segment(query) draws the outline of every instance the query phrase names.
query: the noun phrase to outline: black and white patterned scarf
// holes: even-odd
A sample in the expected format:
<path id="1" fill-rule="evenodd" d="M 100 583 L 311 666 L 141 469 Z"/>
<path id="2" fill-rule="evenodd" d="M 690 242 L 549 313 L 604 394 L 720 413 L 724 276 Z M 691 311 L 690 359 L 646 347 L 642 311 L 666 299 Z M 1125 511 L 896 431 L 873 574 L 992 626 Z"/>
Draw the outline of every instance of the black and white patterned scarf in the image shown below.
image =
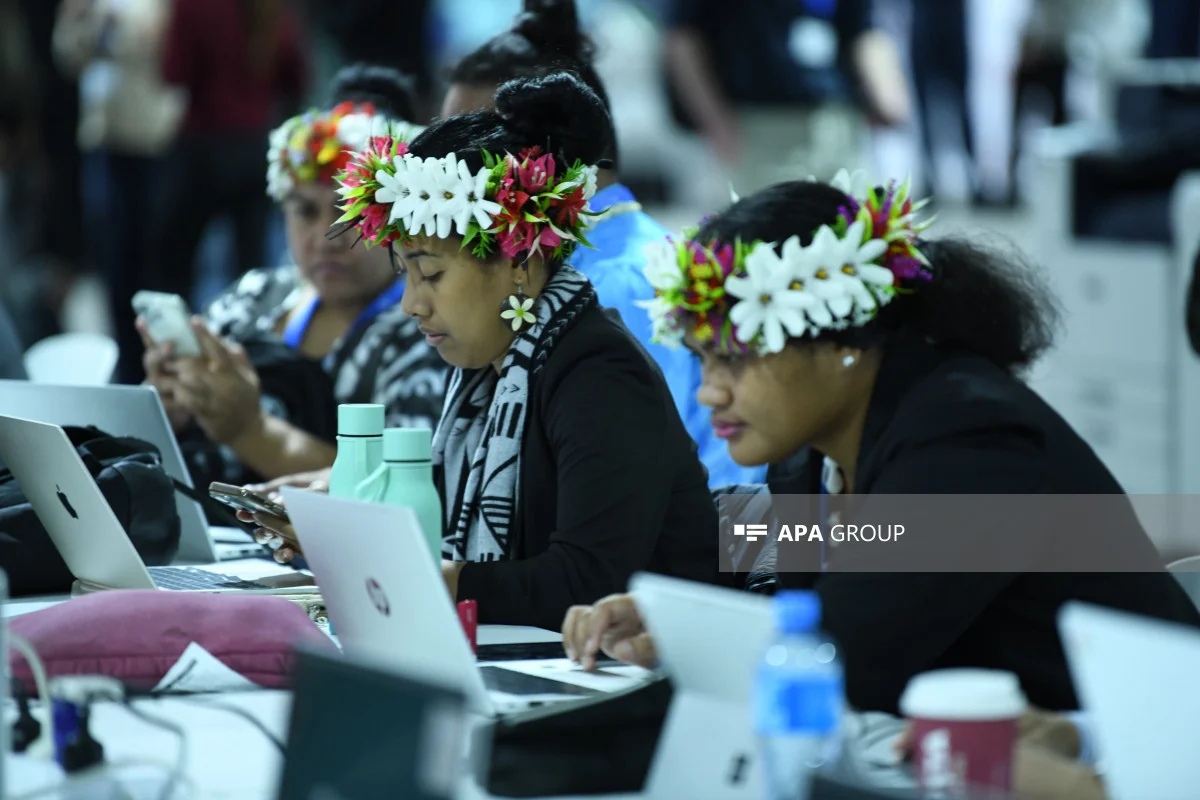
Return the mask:
<path id="1" fill-rule="evenodd" d="M 598 303 L 591 283 L 579 271 L 564 265 L 554 274 L 533 306 L 537 321 L 516 335 L 498 375 L 491 366 L 476 370 L 455 369 L 451 374 L 442 415 L 433 439 L 432 456 L 434 465 L 442 465 L 445 513 L 443 558 L 456 561 L 496 561 L 508 558 L 520 484 L 520 456 L 528 410 L 529 388 L 563 334 L 571 327 L 582 312 Z"/>

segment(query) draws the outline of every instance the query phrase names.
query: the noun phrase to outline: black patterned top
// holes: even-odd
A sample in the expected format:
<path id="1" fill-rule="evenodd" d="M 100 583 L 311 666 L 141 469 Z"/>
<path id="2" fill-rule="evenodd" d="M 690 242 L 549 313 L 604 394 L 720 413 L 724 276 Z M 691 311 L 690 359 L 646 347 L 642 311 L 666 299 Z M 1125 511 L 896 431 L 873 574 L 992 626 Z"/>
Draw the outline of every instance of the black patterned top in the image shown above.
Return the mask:
<path id="1" fill-rule="evenodd" d="M 336 403 L 375 403 L 384 405 L 387 427 L 435 427 L 441 412 L 448 368 L 435 349 L 427 344 L 414 319 L 402 313 L 398 299 L 367 322 L 354 328 L 339 340 L 321 364 L 333 383 Z M 211 328 L 221 336 L 240 344 L 252 340 L 279 340 L 280 321 L 305 299 L 306 292 L 295 267 L 261 268 L 246 273 L 211 304 L 204 315 Z M 282 403 L 265 395 L 261 400 L 267 413 L 286 419 Z M 241 466 L 225 452 L 225 473 L 233 478 Z"/>

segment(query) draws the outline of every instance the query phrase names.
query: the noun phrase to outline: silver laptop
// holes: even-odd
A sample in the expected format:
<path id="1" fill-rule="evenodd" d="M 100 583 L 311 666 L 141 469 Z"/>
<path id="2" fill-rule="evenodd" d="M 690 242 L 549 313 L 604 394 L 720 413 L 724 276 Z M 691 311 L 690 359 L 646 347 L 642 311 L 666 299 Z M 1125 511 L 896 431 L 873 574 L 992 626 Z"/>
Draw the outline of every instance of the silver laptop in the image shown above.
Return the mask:
<path id="1" fill-rule="evenodd" d="M 1196 797 L 1200 783 L 1200 761 L 1196 757 L 1200 733 L 1200 630 L 1074 601 L 1065 605 L 1059 615 L 1059 627 L 1076 692 L 1086 712 L 1102 763 L 1107 793 L 1114 800 L 1189 800 Z"/>
<path id="2" fill-rule="evenodd" d="M 281 491 L 309 567 L 317 578 L 336 638 L 347 656 L 419 680 L 426 680 L 463 693 L 471 711 L 491 718 L 540 705 L 598 696 L 599 691 L 544 677 L 529 676 L 494 665 L 478 666 L 440 572 L 440 557 L 432 556 L 414 512 L 409 508 L 356 502 L 284 486 Z"/>
<path id="3" fill-rule="evenodd" d="M 764 795 L 765 785 L 758 758 L 759 749 L 753 728 L 751 694 L 755 672 L 775 633 L 771 597 L 647 573 L 634 574 L 629 586 L 648 630 L 653 637 L 662 667 L 670 676 L 676 689 L 644 790 L 647 798 L 704 797 L 713 800 L 754 800 Z"/>
<path id="4" fill-rule="evenodd" d="M 307 576 L 289 572 L 282 580 L 288 583 L 308 582 L 304 586 L 278 585 L 262 581 L 248 581 L 196 567 L 173 566 L 147 568 L 66 433 L 56 425 L 0 415 L 0 453 L 82 591 L 113 589 L 161 589 L 197 591 L 246 590 L 277 594 L 312 594 L 315 590 Z"/>
<path id="5" fill-rule="evenodd" d="M 149 386 L 65 386 L 33 383 L 28 381 L 0 380 L 0 414 L 51 423 L 62 426 L 94 426 L 111 435 L 137 437 L 158 448 L 164 470 L 173 479 L 192 489 L 192 481 L 156 389 Z M 220 529 L 222 539 L 231 544 L 215 545 L 202 506 L 177 491 L 176 506 L 181 522 L 181 538 L 176 563 L 210 564 L 223 558 L 238 558 L 262 553 L 261 548 L 256 548 L 248 534 L 238 529 Z"/>

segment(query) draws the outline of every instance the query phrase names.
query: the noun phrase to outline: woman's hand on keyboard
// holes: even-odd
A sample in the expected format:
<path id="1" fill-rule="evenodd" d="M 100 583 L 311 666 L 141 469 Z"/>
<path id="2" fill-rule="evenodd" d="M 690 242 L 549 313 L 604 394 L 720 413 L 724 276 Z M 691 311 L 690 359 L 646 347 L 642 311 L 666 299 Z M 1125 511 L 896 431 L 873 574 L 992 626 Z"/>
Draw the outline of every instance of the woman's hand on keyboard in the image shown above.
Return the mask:
<path id="1" fill-rule="evenodd" d="M 569 609 L 563 624 L 564 647 L 570 660 L 579 664 L 587 671 L 594 670 L 600 652 L 620 661 L 649 669 L 654 667 L 658 660 L 654 643 L 644 625 L 632 595 L 618 594 L 604 598 L 592 606 L 574 606 Z"/>

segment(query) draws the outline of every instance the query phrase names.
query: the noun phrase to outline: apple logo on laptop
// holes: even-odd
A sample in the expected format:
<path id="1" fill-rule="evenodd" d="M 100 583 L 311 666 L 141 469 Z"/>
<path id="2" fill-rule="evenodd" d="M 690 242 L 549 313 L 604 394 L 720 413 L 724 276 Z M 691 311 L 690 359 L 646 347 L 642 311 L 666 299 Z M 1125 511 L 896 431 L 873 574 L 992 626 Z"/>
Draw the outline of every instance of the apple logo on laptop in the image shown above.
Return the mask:
<path id="1" fill-rule="evenodd" d="M 60 502 L 69 515 L 73 518 L 77 520 L 79 519 L 78 515 L 65 494 L 57 484 L 56 486 L 56 493 Z"/>
<path id="2" fill-rule="evenodd" d="M 378 581 L 372 578 L 368 578 L 366 582 L 367 593 L 376 609 L 384 616 L 390 616 L 390 604 L 381 586 Z"/>

